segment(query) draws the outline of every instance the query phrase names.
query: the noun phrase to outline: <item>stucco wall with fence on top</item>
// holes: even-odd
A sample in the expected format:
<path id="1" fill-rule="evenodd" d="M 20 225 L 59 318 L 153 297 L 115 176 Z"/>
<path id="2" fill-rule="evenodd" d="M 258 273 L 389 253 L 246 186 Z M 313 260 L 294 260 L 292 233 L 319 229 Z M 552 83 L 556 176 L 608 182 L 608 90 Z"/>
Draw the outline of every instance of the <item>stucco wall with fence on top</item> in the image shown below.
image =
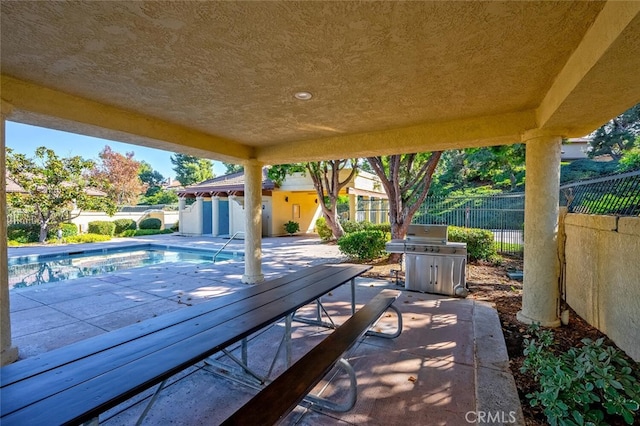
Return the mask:
<path id="1" fill-rule="evenodd" d="M 623 217 L 579 214 L 567 214 L 564 220 L 566 243 L 564 251 L 566 259 L 566 294 L 567 302 L 580 316 L 606 334 L 623 350 L 636 361 L 640 361 L 640 217 Z"/>

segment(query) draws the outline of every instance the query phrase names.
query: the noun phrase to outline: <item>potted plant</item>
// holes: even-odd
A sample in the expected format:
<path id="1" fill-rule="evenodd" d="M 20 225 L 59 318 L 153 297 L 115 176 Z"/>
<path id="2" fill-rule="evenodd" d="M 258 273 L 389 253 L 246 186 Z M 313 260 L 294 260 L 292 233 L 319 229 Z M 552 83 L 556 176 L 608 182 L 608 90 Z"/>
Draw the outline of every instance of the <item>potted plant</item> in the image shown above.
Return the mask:
<path id="1" fill-rule="evenodd" d="M 283 225 L 286 232 L 290 235 L 292 235 L 297 232 L 298 232 L 300 228 L 299 223 L 293 221 L 289 221 Z"/>

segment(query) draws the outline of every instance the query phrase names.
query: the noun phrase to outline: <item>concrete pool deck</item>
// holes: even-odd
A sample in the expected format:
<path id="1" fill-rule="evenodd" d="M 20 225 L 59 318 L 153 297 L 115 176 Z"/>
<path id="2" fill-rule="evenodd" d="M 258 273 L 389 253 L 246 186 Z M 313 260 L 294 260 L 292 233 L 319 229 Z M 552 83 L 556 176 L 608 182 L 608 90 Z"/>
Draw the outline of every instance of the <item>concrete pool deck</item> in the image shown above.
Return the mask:
<path id="1" fill-rule="evenodd" d="M 285 419 L 284 424 L 373 424 L 398 425 L 524 424 L 517 393 L 509 368 L 503 337 L 496 311 L 482 302 L 405 291 L 387 280 L 359 278 L 357 282 L 357 305 L 365 303 L 384 287 L 402 290 L 396 305 L 403 313 L 404 327 L 402 335 L 393 341 L 366 336 L 347 355 L 358 376 L 358 402 L 348 413 L 317 412 L 300 406 Z M 242 261 L 226 261 L 214 264 L 170 263 L 125 270 L 98 276 L 11 290 L 12 335 L 23 359 L 171 311 L 188 307 L 247 286 L 239 281 L 245 269 Z M 256 391 L 212 374 L 209 366 L 199 363 L 174 377 L 160 396 L 143 424 L 211 425 L 220 423 Z M 268 279 L 320 263 L 336 263 L 344 260 L 335 245 L 322 244 L 316 237 L 263 238 L 263 272 Z M 178 247 L 217 250 L 228 240 L 222 238 L 181 236 L 172 234 L 113 240 L 107 243 L 91 244 L 91 248 L 111 248 L 135 244 L 164 244 Z M 149 390 L 102 415 L 100 421 L 109 425 L 133 425 L 153 390 Z M 275 324 L 251 336 L 249 352 L 255 354 L 256 368 L 260 369 L 267 353 L 274 353 L 281 334 L 281 324 Z M 294 361 L 327 333 L 322 328 L 294 323 Z M 322 298 L 338 324 L 347 318 L 350 293 L 348 284 Z M 9 257 L 53 254 L 79 250 L 81 246 L 50 245 L 9 248 Z M 243 240 L 235 240 L 226 247 L 231 251 L 243 249 Z M 335 392 L 339 376 L 329 383 L 323 394 Z"/>

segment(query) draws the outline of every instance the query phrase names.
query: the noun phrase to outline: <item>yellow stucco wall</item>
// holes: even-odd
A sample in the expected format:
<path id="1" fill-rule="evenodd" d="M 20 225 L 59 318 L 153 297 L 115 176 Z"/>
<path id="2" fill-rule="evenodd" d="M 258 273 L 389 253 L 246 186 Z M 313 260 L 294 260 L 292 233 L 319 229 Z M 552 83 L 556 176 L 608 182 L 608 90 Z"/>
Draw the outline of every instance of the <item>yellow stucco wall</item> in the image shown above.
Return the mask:
<path id="1" fill-rule="evenodd" d="M 580 316 L 606 334 L 622 349 L 636 361 L 640 360 L 640 217 L 623 217 L 570 214 L 565 218 L 566 246 L 566 286 L 567 302 Z"/>
<path id="2" fill-rule="evenodd" d="M 300 233 L 305 233 L 314 232 L 315 220 L 320 216 L 320 210 L 319 205 L 315 201 L 317 197 L 316 193 L 307 192 L 274 191 L 272 194 L 272 236 L 286 235 L 284 228 L 284 224 L 289 221 L 294 221 L 300 223 Z M 294 217 L 294 204 L 299 206 L 300 217 Z M 288 197 L 288 201 L 284 200 Z"/>

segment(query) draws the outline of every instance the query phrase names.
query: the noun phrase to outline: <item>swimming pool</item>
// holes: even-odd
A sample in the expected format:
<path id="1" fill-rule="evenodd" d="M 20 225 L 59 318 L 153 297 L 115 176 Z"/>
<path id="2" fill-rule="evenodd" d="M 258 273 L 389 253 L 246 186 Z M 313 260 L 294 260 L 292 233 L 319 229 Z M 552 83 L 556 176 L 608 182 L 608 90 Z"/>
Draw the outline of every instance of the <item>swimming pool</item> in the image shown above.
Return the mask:
<path id="1" fill-rule="evenodd" d="M 53 282 L 69 280 L 90 276 L 100 275 L 123 270 L 171 262 L 204 263 L 213 263 L 216 251 L 192 250 L 174 247 L 151 245 L 147 244 L 116 249 L 109 249 L 77 251 L 64 254 L 29 257 L 13 257 L 8 259 L 9 289 L 21 288 Z M 243 253 L 223 251 L 216 258 L 216 262 L 243 258 Z"/>

